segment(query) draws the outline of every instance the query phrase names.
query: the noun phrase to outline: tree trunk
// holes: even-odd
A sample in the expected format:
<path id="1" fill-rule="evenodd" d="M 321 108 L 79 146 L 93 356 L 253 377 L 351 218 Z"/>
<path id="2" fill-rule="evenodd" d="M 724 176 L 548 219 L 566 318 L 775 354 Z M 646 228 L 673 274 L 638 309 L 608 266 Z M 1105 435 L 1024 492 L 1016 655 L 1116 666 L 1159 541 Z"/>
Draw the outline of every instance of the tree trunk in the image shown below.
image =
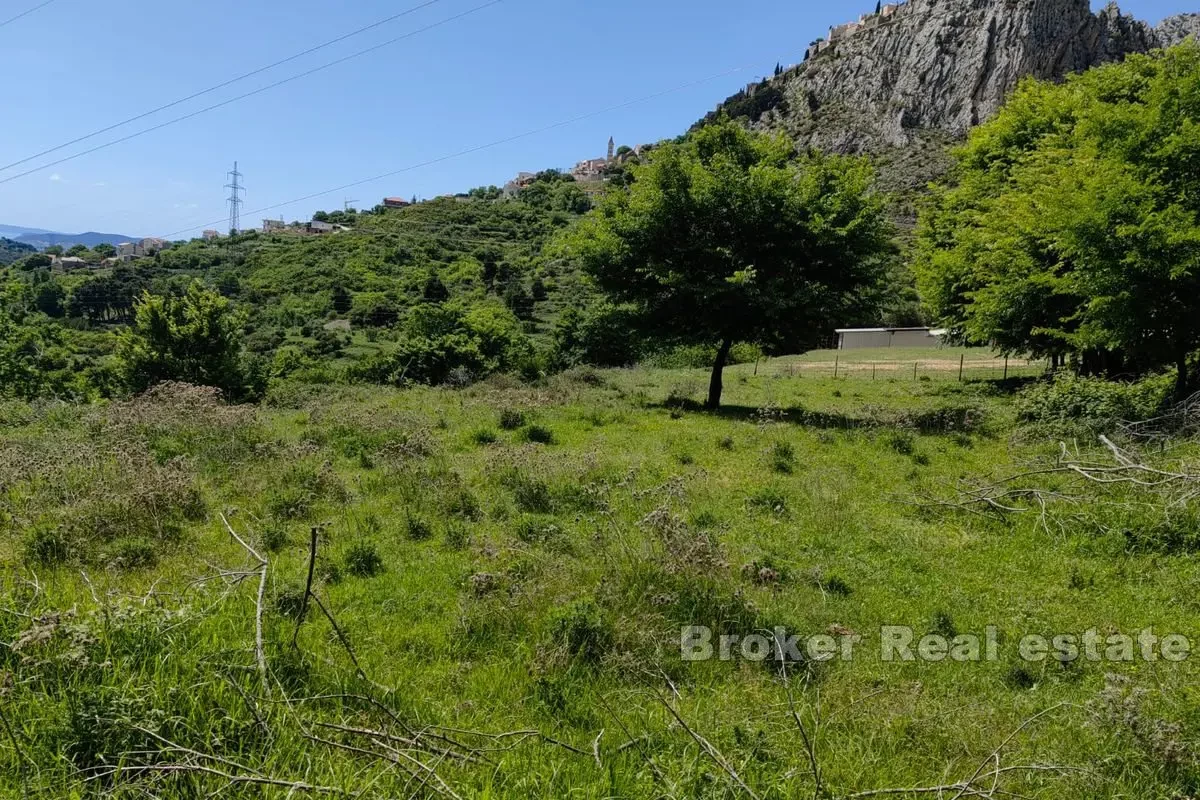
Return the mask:
<path id="1" fill-rule="evenodd" d="M 1188 356 L 1186 350 L 1182 350 L 1177 357 L 1177 378 L 1175 390 L 1176 400 L 1181 402 L 1187 399 L 1190 391 L 1190 379 L 1187 360 Z"/>
<path id="2" fill-rule="evenodd" d="M 732 339 L 726 338 L 722 342 L 717 354 L 711 375 L 709 391 L 706 407 L 711 410 L 719 409 L 723 388 L 723 370 L 728 360 L 733 343 Z"/>

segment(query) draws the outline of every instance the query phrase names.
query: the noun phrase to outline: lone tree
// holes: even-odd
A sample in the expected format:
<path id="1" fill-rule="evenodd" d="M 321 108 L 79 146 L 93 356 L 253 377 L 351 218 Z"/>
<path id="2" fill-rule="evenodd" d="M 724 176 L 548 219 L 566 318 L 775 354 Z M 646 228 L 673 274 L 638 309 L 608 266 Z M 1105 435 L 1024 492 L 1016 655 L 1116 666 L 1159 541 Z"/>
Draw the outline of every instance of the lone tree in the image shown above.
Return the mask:
<path id="1" fill-rule="evenodd" d="M 859 311 L 882 275 L 893 249 L 884 198 L 872 191 L 873 172 L 864 160 L 811 154 L 799 156 L 786 138 L 753 133 L 726 119 L 694 132 L 687 140 L 657 148 L 645 164 L 632 166 L 634 179 L 630 187 L 610 189 L 598 209 L 569 234 L 564 244 L 616 303 L 635 307 L 638 324 L 647 334 L 669 340 L 717 347 L 706 406 L 715 410 L 721 403 L 723 371 L 734 342 L 755 342 L 777 351 L 801 352 L 820 342 L 845 314 Z"/>
<path id="2" fill-rule="evenodd" d="M 121 372 L 127 386 L 134 391 L 141 391 L 156 383 L 171 380 L 221 388 L 230 397 L 241 397 L 246 389 L 246 377 L 242 356 L 242 318 L 219 293 L 193 283 L 183 297 L 161 296 L 144 293 L 136 305 L 134 323 L 121 334 L 117 353 Z"/>

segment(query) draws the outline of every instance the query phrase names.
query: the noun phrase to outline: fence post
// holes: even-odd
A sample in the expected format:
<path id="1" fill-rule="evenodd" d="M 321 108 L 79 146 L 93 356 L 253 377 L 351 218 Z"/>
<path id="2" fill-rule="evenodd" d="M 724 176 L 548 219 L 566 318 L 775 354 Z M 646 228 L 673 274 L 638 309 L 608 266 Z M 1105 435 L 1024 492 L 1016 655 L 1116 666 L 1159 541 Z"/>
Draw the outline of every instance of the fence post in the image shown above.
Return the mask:
<path id="1" fill-rule="evenodd" d="M 913 378 L 915 382 L 917 379 L 918 366 L 918 362 L 914 362 L 913 374 Z"/>
<path id="2" fill-rule="evenodd" d="M 1008 374 L 1008 358 L 1009 357 L 1005 356 L 1004 363 L 1004 376 L 1003 378 L 1006 382 Z"/>
<path id="3" fill-rule="evenodd" d="M 873 361 L 872 366 L 872 381 L 875 381 L 876 377 L 876 368 L 877 366 Z"/>
<path id="4" fill-rule="evenodd" d="M 965 361 L 965 354 L 960 354 L 960 367 L 958 379 L 961 383 L 963 380 L 964 369 Z"/>
<path id="5" fill-rule="evenodd" d="M 840 359 L 840 353 L 837 355 L 835 355 L 835 367 L 833 376 L 836 381 L 838 375 Z"/>

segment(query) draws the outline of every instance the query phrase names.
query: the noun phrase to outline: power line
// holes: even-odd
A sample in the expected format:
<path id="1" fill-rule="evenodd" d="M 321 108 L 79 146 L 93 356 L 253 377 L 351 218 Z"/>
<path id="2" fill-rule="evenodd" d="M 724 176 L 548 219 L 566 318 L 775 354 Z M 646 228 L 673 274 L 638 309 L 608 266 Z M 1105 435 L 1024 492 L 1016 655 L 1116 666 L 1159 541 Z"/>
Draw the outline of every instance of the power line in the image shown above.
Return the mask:
<path id="1" fill-rule="evenodd" d="M 187 96 L 63 143 L 1 167 L 0 171 L 4 171 L 78 143 L 208 94 L 254 76 L 291 62 L 401 18 L 438 3 L 443 0 L 428 0 L 418 5 L 288 57 L 230 79 Z M 49 0 L 45 5 L 55 0 Z"/>
<path id="2" fill-rule="evenodd" d="M 45 0 L 45 1 L 0 23 L 0 27 L 4 27 L 51 4 L 55 0 Z"/>
<path id="3" fill-rule="evenodd" d="M 704 84 L 746 69 L 746 64 L 738 67 L 697 80 L 591 112 L 580 115 L 485 144 L 475 146 L 388 172 L 257 209 L 246 213 L 253 215 L 334 193 L 340 192 L 366 184 L 504 145 L 576 123 Z M 172 239 L 180 234 L 209 227 L 222 221 L 218 220 L 171 232 L 159 238 Z"/>
<path id="4" fill-rule="evenodd" d="M 5 178 L 0 179 L 1 185 L 101 150 L 117 145 L 220 108 L 279 87 L 405 40 L 499 4 L 505 0 L 491 0 L 483 4 L 400 36 L 262 87 L 128 135 Z"/>

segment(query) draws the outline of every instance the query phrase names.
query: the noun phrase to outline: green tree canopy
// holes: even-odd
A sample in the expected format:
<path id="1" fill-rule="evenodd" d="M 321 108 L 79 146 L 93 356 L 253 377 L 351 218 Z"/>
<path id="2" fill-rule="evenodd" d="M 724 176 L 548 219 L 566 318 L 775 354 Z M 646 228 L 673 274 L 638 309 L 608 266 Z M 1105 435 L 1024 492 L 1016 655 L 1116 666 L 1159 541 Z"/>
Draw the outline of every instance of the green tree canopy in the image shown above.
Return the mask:
<path id="1" fill-rule="evenodd" d="M 718 407 L 722 391 L 722 374 L 732 345 L 738 341 L 757 342 L 779 350 L 804 351 L 829 336 L 832 327 L 862 301 L 881 276 L 892 247 L 884 200 L 872 190 L 873 174 L 868 164 L 860 159 L 814 155 L 798 156 L 787 139 L 752 133 L 733 122 L 723 121 L 699 129 L 685 140 L 656 149 L 645 164 L 634 166 L 632 186 L 610 190 L 599 206 L 563 243 L 567 252 L 579 258 L 601 288 L 619 305 L 631 305 L 646 332 L 669 339 L 717 346 L 707 405 Z"/>
<path id="2" fill-rule="evenodd" d="M 920 222 L 916 267 L 923 296 L 938 320 L 974 341 L 994 341 L 1007 350 L 1074 359 L 1084 371 L 1142 371 L 1168 365 L 1178 368 L 1178 394 L 1191 389 L 1188 359 L 1200 344 L 1200 47 L 1190 44 L 1087 72 L 1059 86 L 1031 81 L 1022 85 L 996 119 L 975 130 L 958 154 L 953 180 L 938 190 Z"/>
<path id="3" fill-rule="evenodd" d="M 133 324 L 121 333 L 117 352 L 122 377 L 130 390 L 141 391 L 158 382 L 172 380 L 221 388 L 231 397 L 241 396 L 246 390 L 242 359 L 242 318 L 219 293 L 204 288 L 197 282 L 191 285 L 183 297 L 143 294 L 136 306 Z"/>

